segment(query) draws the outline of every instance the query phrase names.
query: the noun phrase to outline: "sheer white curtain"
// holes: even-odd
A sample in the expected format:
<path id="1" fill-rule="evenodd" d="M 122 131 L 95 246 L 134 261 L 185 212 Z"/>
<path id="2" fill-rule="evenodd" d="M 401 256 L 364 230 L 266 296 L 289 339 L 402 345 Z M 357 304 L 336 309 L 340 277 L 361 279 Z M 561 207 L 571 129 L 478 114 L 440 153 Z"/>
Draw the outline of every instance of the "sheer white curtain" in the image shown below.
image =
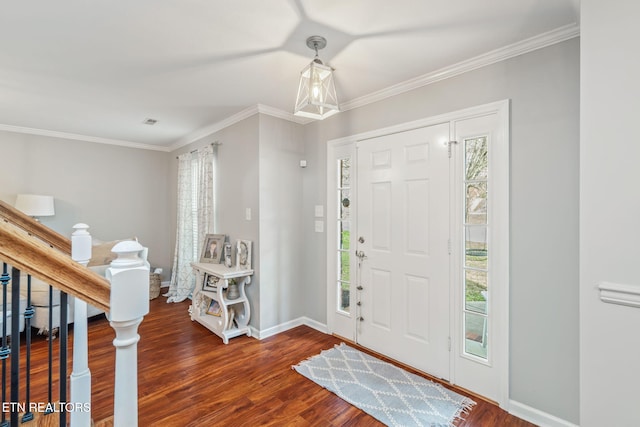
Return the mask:
<path id="1" fill-rule="evenodd" d="M 209 145 L 193 153 L 186 153 L 178 156 L 178 179 L 177 212 L 176 242 L 171 280 L 169 290 L 165 295 L 169 298 L 166 302 L 180 302 L 191 296 L 195 283 L 195 278 L 190 263 L 198 259 L 200 249 L 206 235 L 210 230 L 213 214 L 213 176 L 214 148 Z"/>

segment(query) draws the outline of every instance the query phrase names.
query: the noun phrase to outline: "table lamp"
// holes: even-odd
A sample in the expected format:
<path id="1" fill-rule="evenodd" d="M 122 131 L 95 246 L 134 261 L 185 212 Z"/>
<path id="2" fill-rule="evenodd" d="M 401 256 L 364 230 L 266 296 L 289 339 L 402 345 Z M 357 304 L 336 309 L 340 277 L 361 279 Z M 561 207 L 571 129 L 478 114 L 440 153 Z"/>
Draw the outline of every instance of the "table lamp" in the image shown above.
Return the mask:
<path id="1" fill-rule="evenodd" d="M 38 221 L 38 217 L 49 216 L 53 216 L 55 213 L 53 196 L 36 195 L 26 194 L 19 194 L 16 199 L 15 208 L 32 217 Z"/>

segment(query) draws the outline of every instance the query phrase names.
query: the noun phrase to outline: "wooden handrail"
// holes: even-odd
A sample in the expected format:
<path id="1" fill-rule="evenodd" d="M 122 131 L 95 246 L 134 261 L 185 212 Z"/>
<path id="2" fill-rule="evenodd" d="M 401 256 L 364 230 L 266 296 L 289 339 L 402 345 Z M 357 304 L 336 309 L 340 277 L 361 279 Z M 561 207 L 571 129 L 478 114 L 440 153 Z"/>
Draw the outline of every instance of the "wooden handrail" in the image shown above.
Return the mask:
<path id="1" fill-rule="evenodd" d="M 7 221 L 0 221 L 0 259 L 26 273 L 30 274 L 48 284 L 80 299 L 104 311 L 109 311 L 110 303 L 110 283 L 103 277 L 82 265 L 72 260 L 70 256 L 35 238 L 36 234 L 30 235 Z"/>
<path id="2" fill-rule="evenodd" d="M 71 255 L 71 243 L 70 239 L 45 226 L 7 203 L 0 200 L 0 218 L 16 226 L 46 243 L 68 255 Z"/>

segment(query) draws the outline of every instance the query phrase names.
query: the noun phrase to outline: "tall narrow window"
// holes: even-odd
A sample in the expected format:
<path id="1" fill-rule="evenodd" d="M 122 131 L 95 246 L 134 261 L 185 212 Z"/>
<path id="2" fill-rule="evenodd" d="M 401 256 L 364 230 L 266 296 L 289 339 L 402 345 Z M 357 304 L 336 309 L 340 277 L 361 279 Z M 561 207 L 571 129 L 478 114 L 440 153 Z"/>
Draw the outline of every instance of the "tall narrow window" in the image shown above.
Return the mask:
<path id="1" fill-rule="evenodd" d="M 337 214 L 337 254 L 337 284 L 336 288 L 337 296 L 337 310 L 348 313 L 350 312 L 350 297 L 351 283 L 350 260 L 350 242 L 351 220 L 351 182 L 350 178 L 351 166 L 351 157 L 346 157 L 337 160 L 338 164 L 337 170 L 338 174 L 336 194 L 338 211 Z"/>
<path id="2" fill-rule="evenodd" d="M 463 307 L 465 344 L 463 353 L 488 360 L 488 340 L 489 310 L 488 303 L 490 296 L 489 272 L 488 267 L 489 248 L 487 239 L 488 223 L 488 201 L 487 197 L 488 185 L 488 136 L 480 136 L 464 140 L 465 166 L 464 193 L 464 262 L 463 269 L 464 303 Z"/>

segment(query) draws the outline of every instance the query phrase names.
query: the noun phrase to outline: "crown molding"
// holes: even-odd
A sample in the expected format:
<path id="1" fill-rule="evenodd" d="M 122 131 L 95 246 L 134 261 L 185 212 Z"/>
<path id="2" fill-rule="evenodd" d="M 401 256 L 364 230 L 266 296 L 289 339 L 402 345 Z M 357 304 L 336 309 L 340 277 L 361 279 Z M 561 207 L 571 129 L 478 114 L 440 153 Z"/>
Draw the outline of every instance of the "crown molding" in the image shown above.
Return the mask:
<path id="1" fill-rule="evenodd" d="M 168 151 L 174 151 L 182 147 L 208 136 L 234 124 L 252 116 L 258 113 L 258 105 L 254 105 L 238 112 L 220 121 L 198 129 L 186 135 L 170 146 Z"/>
<path id="2" fill-rule="evenodd" d="M 170 150 L 167 147 L 141 143 L 130 141 L 105 138 L 78 134 L 57 131 L 42 129 L 9 125 L 4 124 L 0 124 L 0 131 L 7 131 L 17 133 L 29 134 L 43 136 L 59 138 L 97 143 L 111 145 L 121 146 L 129 148 L 134 148 L 167 152 Z"/>
<path id="3" fill-rule="evenodd" d="M 169 147 L 168 151 L 173 151 L 206 137 L 211 135 L 232 125 L 259 113 L 301 124 L 309 123 L 314 120 L 294 116 L 293 114 L 280 109 L 262 104 L 257 104 L 241 111 L 223 120 L 201 128 L 185 136 Z"/>
<path id="4" fill-rule="evenodd" d="M 417 77 L 355 99 L 341 103 L 341 111 L 346 111 L 376 102 L 406 92 L 486 66 L 564 41 L 580 36 L 580 30 L 578 24 L 570 24 L 565 26 L 486 53 Z"/>
<path id="5" fill-rule="evenodd" d="M 315 121 L 315 120 L 303 117 L 299 117 L 289 112 L 273 107 L 262 104 L 258 104 L 258 112 L 267 115 L 286 120 L 300 124 L 306 124 Z"/>

